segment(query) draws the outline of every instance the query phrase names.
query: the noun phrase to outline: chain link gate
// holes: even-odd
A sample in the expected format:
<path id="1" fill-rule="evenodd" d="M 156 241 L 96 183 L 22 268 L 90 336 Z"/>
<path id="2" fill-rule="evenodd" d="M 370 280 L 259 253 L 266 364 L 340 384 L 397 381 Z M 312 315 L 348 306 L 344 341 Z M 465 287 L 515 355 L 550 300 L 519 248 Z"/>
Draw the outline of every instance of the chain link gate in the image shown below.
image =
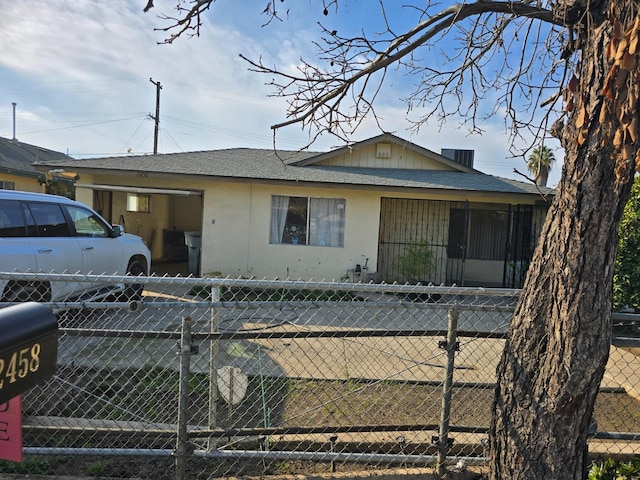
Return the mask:
<path id="1" fill-rule="evenodd" d="M 140 299 L 125 302 L 116 294 L 98 299 L 49 303 L 58 316 L 60 331 L 57 374 L 49 381 L 28 391 L 23 397 L 25 454 L 45 459 L 52 471 L 60 464 L 67 474 L 70 461 L 102 476 L 171 479 L 341 471 L 349 469 L 434 465 L 437 472 L 459 461 L 482 463 L 495 381 L 495 369 L 517 297 L 517 290 L 318 282 L 156 277 L 145 278 L 1 273 L 0 278 L 26 283 L 53 281 L 81 281 L 114 284 L 143 283 L 146 287 Z M 594 413 L 597 426 L 589 445 L 593 454 L 614 455 L 636 452 L 640 438 L 638 360 L 631 350 L 633 332 L 625 331 L 626 339 L 616 339 Z"/>

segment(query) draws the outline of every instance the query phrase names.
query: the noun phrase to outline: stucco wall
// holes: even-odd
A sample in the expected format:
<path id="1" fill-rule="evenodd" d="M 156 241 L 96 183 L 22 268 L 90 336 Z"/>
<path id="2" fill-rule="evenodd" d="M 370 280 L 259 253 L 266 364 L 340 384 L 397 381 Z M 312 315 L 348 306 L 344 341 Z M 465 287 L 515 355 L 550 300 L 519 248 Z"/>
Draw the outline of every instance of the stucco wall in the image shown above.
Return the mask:
<path id="1" fill-rule="evenodd" d="M 200 196 L 172 196 L 170 204 L 170 215 L 168 221 L 172 224 L 175 229 L 185 231 L 200 231 L 202 218 L 202 200 Z"/>
<path id="2" fill-rule="evenodd" d="M 83 203 L 88 206 L 94 208 L 93 201 L 93 190 L 88 188 L 82 188 L 76 187 L 75 192 L 75 197 L 76 201 Z"/>
<path id="3" fill-rule="evenodd" d="M 293 278 L 339 280 L 365 256 L 369 258 L 370 271 L 375 271 L 376 265 L 379 210 L 379 196 L 364 192 L 296 187 L 220 183 L 209 189 L 205 196 L 202 262 L 202 273 L 219 272 L 225 275 L 236 276 L 240 275 L 262 278 Z M 297 245 L 269 245 L 269 228 L 271 217 L 271 198 L 272 194 L 279 195 L 341 198 L 346 200 L 344 247 L 328 247 Z"/>
<path id="4" fill-rule="evenodd" d="M 5 173 L 0 173 L 0 180 L 10 182 L 14 182 L 15 186 L 15 190 L 40 193 L 44 192 L 43 188 L 40 184 L 37 178 L 26 177 L 22 176 Z"/>

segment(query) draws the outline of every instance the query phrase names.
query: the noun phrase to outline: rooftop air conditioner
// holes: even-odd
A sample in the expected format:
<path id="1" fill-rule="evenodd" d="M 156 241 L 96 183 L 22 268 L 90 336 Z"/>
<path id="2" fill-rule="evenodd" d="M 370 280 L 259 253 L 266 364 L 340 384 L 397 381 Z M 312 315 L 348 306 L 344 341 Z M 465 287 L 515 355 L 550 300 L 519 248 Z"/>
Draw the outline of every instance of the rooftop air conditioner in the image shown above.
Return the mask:
<path id="1" fill-rule="evenodd" d="M 440 154 L 466 167 L 473 168 L 474 164 L 474 150 L 454 149 L 446 149 L 442 148 Z"/>

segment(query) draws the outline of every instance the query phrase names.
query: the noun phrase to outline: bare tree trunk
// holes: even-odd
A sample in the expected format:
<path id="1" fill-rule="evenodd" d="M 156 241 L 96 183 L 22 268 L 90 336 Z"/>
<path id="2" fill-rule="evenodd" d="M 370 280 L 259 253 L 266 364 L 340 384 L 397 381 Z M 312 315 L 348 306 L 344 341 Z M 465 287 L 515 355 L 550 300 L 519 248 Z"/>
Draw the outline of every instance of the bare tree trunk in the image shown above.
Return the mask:
<path id="1" fill-rule="evenodd" d="M 607 49 L 615 32 L 613 18 L 619 18 L 622 32 L 634 21 L 638 6 L 635 0 L 601 2 L 588 13 L 589 28 L 581 39 L 582 67 L 573 96 L 574 108 L 560 134 L 566 153 L 561 183 L 541 235 L 509 332 L 502 358 L 497 370 L 498 379 L 490 435 L 491 479 L 585 479 L 587 434 L 595 400 L 608 357 L 611 333 L 612 285 L 618 226 L 632 183 L 637 145 L 632 138 L 619 145 L 612 139 L 625 124 L 624 113 L 637 112 L 638 100 L 627 96 L 638 89 L 637 72 L 625 73 L 615 69 Z M 617 91 L 608 96 L 604 93 L 615 84 Z M 605 117 L 599 116 L 604 104 L 609 114 Z"/>

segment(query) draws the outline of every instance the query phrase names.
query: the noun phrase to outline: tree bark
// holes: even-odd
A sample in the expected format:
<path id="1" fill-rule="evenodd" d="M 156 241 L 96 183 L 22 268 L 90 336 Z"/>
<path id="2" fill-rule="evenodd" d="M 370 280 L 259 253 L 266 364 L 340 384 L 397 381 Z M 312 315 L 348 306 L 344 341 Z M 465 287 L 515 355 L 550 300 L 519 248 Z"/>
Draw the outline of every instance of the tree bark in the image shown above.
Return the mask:
<path id="1" fill-rule="evenodd" d="M 567 90 L 568 120 L 560 135 L 565 151 L 563 175 L 536 249 L 508 334 L 503 354 L 497 370 L 497 384 L 490 435 L 490 479 L 585 479 L 587 467 L 587 435 L 595 400 L 608 358 L 611 333 L 612 282 L 620 219 L 632 184 L 638 147 L 635 139 L 638 127 L 629 128 L 628 114 L 637 116 L 638 72 L 616 66 L 611 49 L 617 47 L 619 38 L 631 30 L 638 13 L 638 1 L 632 0 L 585 3 L 575 41 L 582 54 L 581 70 L 576 73 L 577 83 Z M 570 7 L 578 9 L 580 1 L 572 1 Z"/>

